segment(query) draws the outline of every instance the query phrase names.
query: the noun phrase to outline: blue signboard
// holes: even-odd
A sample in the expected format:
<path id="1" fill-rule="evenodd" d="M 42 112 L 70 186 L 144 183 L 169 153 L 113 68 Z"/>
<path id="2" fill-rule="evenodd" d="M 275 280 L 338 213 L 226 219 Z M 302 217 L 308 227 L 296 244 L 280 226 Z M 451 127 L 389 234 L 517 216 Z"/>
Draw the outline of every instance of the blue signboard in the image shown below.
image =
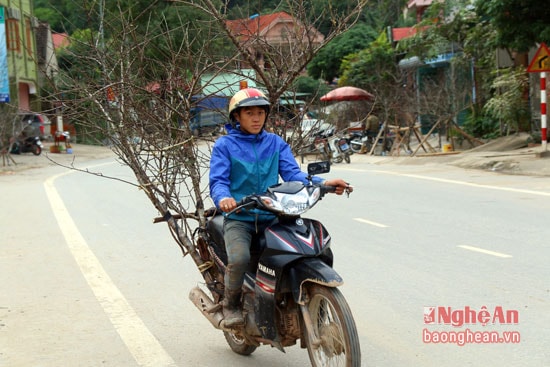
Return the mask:
<path id="1" fill-rule="evenodd" d="M 8 67 L 7 49 L 6 40 L 6 32 L 4 12 L 4 8 L 0 5 L 0 102 L 10 102 L 10 95 Z"/>

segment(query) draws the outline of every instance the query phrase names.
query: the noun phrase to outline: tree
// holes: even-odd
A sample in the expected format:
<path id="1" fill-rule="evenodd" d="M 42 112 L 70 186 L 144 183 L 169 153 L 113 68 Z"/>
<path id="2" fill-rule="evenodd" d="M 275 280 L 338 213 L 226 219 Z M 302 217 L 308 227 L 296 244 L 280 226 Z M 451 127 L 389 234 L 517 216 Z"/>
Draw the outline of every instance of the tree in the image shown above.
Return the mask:
<path id="1" fill-rule="evenodd" d="M 428 8 L 421 23 L 416 26 L 417 32 L 415 36 L 402 40 L 397 47 L 401 50 L 407 52 L 408 57 L 417 56 L 422 62 L 433 59 L 440 55 L 453 55 L 449 65 L 454 71 L 448 74 L 453 78 L 459 78 L 463 80 L 450 80 L 450 84 L 458 87 L 456 93 L 463 96 L 463 100 L 452 99 L 453 105 L 448 106 L 457 112 L 466 111 L 468 123 L 464 126 L 468 133 L 473 134 L 478 137 L 491 135 L 499 128 L 488 121 L 492 120 L 484 116 L 483 106 L 492 96 L 492 83 L 495 76 L 493 72 L 495 67 L 494 56 L 497 48 L 496 31 L 490 22 L 478 15 L 475 8 L 467 4 L 455 1 L 448 1 L 443 3 L 435 2 Z M 463 93 L 459 91 L 473 90 L 475 85 L 475 93 Z"/>
<path id="2" fill-rule="evenodd" d="M 537 44 L 543 42 L 550 43 L 550 8 L 546 2 L 537 0 L 478 0 L 476 4 L 477 13 L 483 18 L 489 21 L 495 29 L 497 33 L 496 44 L 500 47 L 511 49 L 520 52 L 526 52 Z"/>
<path id="3" fill-rule="evenodd" d="M 317 99 L 321 96 L 329 92 L 330 88 L 324 81 L 307 76 L 298 76 L 293 84 L 292 89 L 296 91 L 296 93 L 304 93 L 308 95 L 308 102 L 313 102 L 314 99 Z"/>
<path id="4" fill-rule="evenodd" d="M 364 8 L 361 16 L 358 20 L 357 25 L 344 34 L 336 38 L 325 46 L 308 65 L 308 74 L 315 78 L 322 78 L 329 82 L 340 76 L 341 68 L 341 62 L 347 55 L 355 53 L 365 48 L 383 31 L 390 25 L 396 26 L 400 24 L 402 20 L 402 11 L 408 1 L 405 0 L 378 0 L 369 2 Z M 342 4 L 347 3 L 343 0 Z"/>
<path id="5" fill-rule="evenodd" d="M 71 33 L 79 29 L 92 28 L 97 29 L 98 23 L 98 18 L 96 13 L 88 11 L 98 6 L 98 2 L 94 0 L 88 1 L 83 1 L 79 2 L 70 0 L 34 0 L 34 13 L 37 18 L 50 24 L 52 31 L 60 33 L 66 32 Z"/>
<path id="6" fill-rule="evenodd" d="M 340 68 L 342 60 L 348 55 L 358 51 L 367 47 L 371 41 L 376 38 L 376 33 L 374 30 L 363 23 L 357 25 L 342 35 L 336 38 L 325 46 L 308 65 L 307 69 L 310 76 L 318 79 L 322 78 L 329 82 L 340 75 Z"/>
<path id="7" fill-rule="evenodd" d="M 374 112 L 383 121 L 396 124 L 402 118 L 402 114 L 406 112 L 406 106 L 410 106 L 410 103 L 405 103 L 405 94 L 403 76 L 397 66 L 395 51 L 387 39 L 386 32 L 382 32 L 368 47 L 361 51 L 347 56 L 342 63 L 341 71 L 342 75 L 340 82 L 341 85 L 352 85 L 366 90 L 376 96 L 375 104 L 369 112 Z M 367 113 L 363 113 L 363 118 L 367 118 Z"/>
<path id="8" fill-rule="evenodd" d="M 523 68 L 519 67 L 500 71 L 492 84 L 495 94 L 484 106 L 484 110 L 487 114 L 500 122 L 500 131 L 502 136 L 505 130 L 507 136 L 513 131 L 519 131 L 519 122 L 529 115 L 529 110 L 527 101 L 523 97 L 524 92 L 528 85 L 528 76 Z"/>
<path id="9" fill-rule="evenodd" d="M 109 4 L 102 20 L 95 6 L 86 10 L 104 24 L 105 41 L 101 32 L 85 31 L 77 38 L 72 38 L 73 43 L 64 72 L 49 99 L 63 105 L 63 117 L 77 121 L 99 140 L 105 136 L 121 161 L 132 169 L 136 179 L 127 182 L 142 190 L 154 207 L 167 221 L 175 240 L 185 254 L 190 254 L 197 265 L 203 265 L 193 240 L 194 219 L 204 224 L 204 211 L 208 204 L 207 186 L 203 181 L 209 166 L 209 139 L 199 140 L 192 133 L 190 125 L 194 110 L 201 99 L 200 95 L 206 87 L 215 87 L 214 76 L 233 69 L 243 59 L 256 71 L 257 79 L 267 90 L 274 107 L 282 94 L 289 89 L 308 63 L 325 44 L 344 32 L 355 23 L 365 4 L 363 0 L 353 1 L 354 6 L 343 13 L 322 13 L 326 17 L 313 16 L 305 0 L 284 1 L 286 7 L 298 21 L 298 26 L 288 29 L 287 42 L 278 47 L 268 44 L 256 33 L 244 43 L 227 25 L 228 6 L 210 0 L 174 1 L 154 20 L 147 2 L 119 1 Z M 320 20 L 331 16 L 335 25 L 320 43 L 312 42 L 311 31 Z M 262 68 L 249 46 L 252 42 L 270 61 L 270 69 Z M 187 11 L 197 12 L 193 21 L 185 17 Z"/>

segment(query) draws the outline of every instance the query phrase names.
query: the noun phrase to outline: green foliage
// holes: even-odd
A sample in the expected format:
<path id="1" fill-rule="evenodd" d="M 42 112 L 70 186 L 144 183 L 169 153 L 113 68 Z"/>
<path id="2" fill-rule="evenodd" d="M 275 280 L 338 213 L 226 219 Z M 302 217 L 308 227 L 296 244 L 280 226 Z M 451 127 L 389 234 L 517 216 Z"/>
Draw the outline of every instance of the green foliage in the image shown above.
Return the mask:
<path id="1" fill-rule="evenodd" d="M 54 9 L 53 8 L 40 7 L 36 8 L 34 13 L 37 18 L 48 23 L 52 29 L 56 32 L 60 33 L 64 31 L 63 26 L 63 15 Z"/>
<path id="2" fill-rule="evenodd" d="M 475 137 L 486 139 L 492 139 L 498 137 L 500 133 L 499 130 L 499 121 L 488 115 L 482 113 L 484 112 L 479 110 L 475 104 L 472 109 L 468 114 L 463 126 L 464 131 L 471 135 Z"/>
<path id="3" fill-rule="evenodd" d="M 417 32 L 415 36 L 403 39 L 398 45 L 398 49 L 406 51 L 409 56 L 417 56 L 423 59 L 430 59 L 447 52 L 464 53 L 465 57 L 472 57 L 479 58 L 490 53 L 496 47 L 489 42 L 493 39 L 491 27 L 486 22 L 482 22 L 471 7 L 455 1 L 447 1 L 442 3 L 438 2 L 433 2 L 426 12 L 423 21 L 416 25 Z"/>
<path id="4" fill-rule="evenodd" d="M 358 24 L 347 32 L 333 40 L 323 48 L 309 64 L 307 69 L 310 76 L 318 79 L 323 78 L 327 81 L 331 81 L 340 74 L 340 65 L 345 56 L 366 48 L 376 36 L 375 30 L 365 24 Z"/>
<path id="5" fill-rule="evenodd" d="M 71 34 L 76 30 L 85 28 L 98 29 L 99 23 L 99 19 L 96 15 L 98 10 L 98 1 L 90 0 L 79 1 L 71 0 L 34 0 L 34 10 L 37 18 L 50 24 L 51 29 L 55 32 L 61 33 L 65 32 Z"/>
<path id="6" fill-rule="evenodd" d="M 379 0 L 377 1 L 370 1 L 365 8 L 361 17 L 357 25 L 344 34 L 331 41 L 328 45 L 326 45 L 308 65 L 308 74 L 314 78 L 322 78 L 330 82 L 335 78 L 340 77 L 341 65 L 342 61 L 347 55 L 355 53 L 366 48 L 374 40 L 380 32 L 385 31 L 387 26 L 391 25 L 400 26 L 403 8 L 406 6 L 407 0 Z M 322 14 L 322 11 L 328 9 L 335 11 L 332 7 L 334 2 L 326 1 L 315 1 L 313 14 Z M 340 10 L 350 6 L 354 1 L 340 1 L 337 6 Z M 319 31 L 325 35 L 330 26 L 321 22 L 318 27 Z M 327 6 L 328 2 L 332 6 Z"/>
<path id="7" fill-rule="evenodd" d="M 403 16 L 403 9 L 407 7 L 408 0 L 371 0 L 364 9 L 363 14 L 362 21 L 370 26 L 378 32 L 384 30 L 387 26 L 400 27 L 411 26 L 416 23 L 413 12 L 409 12 L 410 17 L 406 19 Z"/>
<path id="8" fill-rule="evenodd" d="M 99 68 L 99 64 L 95 62 L 95 66 L 90 67 L 90 64 L 82 62 L 82 55 L 85 55 L 89 49 L 88 45 L 96 43 L 93 39 L 97 39 L 97 33 L 96 33 L 89 29 L 84 29 L 82 30 L 77 30 L 72 34 L 70 46 L 62 50 L 58 55 L 58 62 L 60 69 L 64 71 L 66 75 L 77 80 L 96 79 L 100 76 Z"/>
<path id="9" fill-rule="evenodd" d="M 243 17 L 248 17 L 255 14 L 266 14 L 273 10 L 280 11 L 281 4 L 280 0 L 233 0 L 229 1 L 226 1 L 228 10 L 229 17 L 232 19 L 237 19 Z"/>
<path id="10" fill-rule="evenodd" d="M 543 42 L 550 43 L 550 8 L 547 1 L 535 0 L 478 0 L 476 4 L 476 9 L 479 15 L 490 22 L 496 30 L 496 42 L 498 46 L 515 50 L 521 52 L 526 52 L 538 43 Z"/>
<path id="11" fill-rule="evenodd" d="M 499 75 L 494 80 L 492 86 L 495 91 L 494 96 L 485 104 L 484 109 L 486 115 L 502 122 L 506 127 L 508 135 L 513 130 L 517 131 L 521 120 L 528 116 L 529 112 L 528 103 L 523 97 L 529 81 L 525 68 L 520 67 L 497 71 Z"/>
<path id="12" fill-rule="evenodd" d="M 317 96 L 318 97 L 327 93 L 331 90 L 326 83 L 322 80 L 315 79 L 311 77 L 307 76 L 299 76 L 295 81 L 293 85 L 293 89 L 298 93 L 306 93 L 313 97 Z"/>
<path id="13" fill-rule="evenodd" d="M 342 76 L 339 82 L 340 85 L 351 85 L 368 90 L 376 90 L 380 84 L 388 83 L 393 84 L 395 81 L 396 70 L 395 63 L 395 53 L 388 40 L 385 32 L 382 32 L 368 47 L 362 50 L 357 53 L 346 56 L 343 61 L 341 67 Z"/>
<path id="14" fill-rule="evenodd" d="M 470 116 L 465 128 L 474 136 L 483 137 L 492 135 L 497 129 L 494 118 L 482 115 L 479 111 L 488 99 L 492 97 L 491 85 L 495 76 L 492 72 L 494 68 L 494 57 L 497 46 L 495 29 L 492 24 L 478 15 L 475 8 L 461 1 L 452 0 L 441 3 L 435 2 L 429 7 L 422 22 L 416 26 L 418 31 L 415 36 L 399 42 L 398 48 L 407 52 L 407 56 L 417 56 L 422 60 L 428 60 L 440 54 L 453 53 L 452 63 L 453 70 L 458 71 L 451 75 L 451 81 L 457 90 L 466 90 L 467 86 L 460 83 L 470 81 L 470 75 L 473 75 L 476 88 L 476 97 L 475 101 L 468 97 L 464 102 L 472 104 L 469 108 L 473 111 Z M 462 109 L 461 105 L 457 105 L 457 111 Z"/>

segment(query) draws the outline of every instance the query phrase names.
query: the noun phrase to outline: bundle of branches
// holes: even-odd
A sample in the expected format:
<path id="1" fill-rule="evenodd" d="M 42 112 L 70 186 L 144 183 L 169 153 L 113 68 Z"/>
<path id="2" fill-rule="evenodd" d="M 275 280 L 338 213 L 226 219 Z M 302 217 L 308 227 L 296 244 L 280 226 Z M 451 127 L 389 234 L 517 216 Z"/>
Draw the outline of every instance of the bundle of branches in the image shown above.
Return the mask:
<path id="1" fill-rule="evenodd" d="M 59 106 L 64 120 L 75 124 L 81 139 L 109 144 L 122 162 L 131 168 L 137 180 L 133 184 L 141 188 L 156 209 L 167 219 L 176 240 L 185 253 L 194 250 L 191 234 L 196 224 L 191 218 L 203 224 L 205 203 L 208 198 L 206 182 L 212 138 L 198 137 L 192 126 L 198 108 L 205 98 L 215 95 L 230 97 L 240 86 L 219 83 L 220 76 L 231 72 L 239 79 L 251 78 L 251 74 L 242 72 L 244 64 L 255 73 L 253 82 L 266 90 L 275 110 L 281 96 L 322 46 L 354 24 L 367 1 L 357 0 L 352 8 L 308 7 L 305 1 L 284 1 L 281 5 L 294 19 L 282 33 L 285 37 L 277 43 L 268 42 L 258 26 L 249 22 L 242 23 L 246 28 L 232 26 L 228 18 L 228 1 L 222 6 L 209 0 L 175 1 L 169 2 L 135 2 L 128 8 L 117 2 L 110 3 L 93 19 L 100 19 L 100 32 L 82 31 L 71 36 L 71 45 L 61 56 L 62 73 L 52 81 L 50 103 Z M 327 34 L 321 36 L 313 31 L 320 21 L 333 25 Z M 85 9 L 90 15 L 95 9 Z M 214 111 L 223 115 L 225 110 Z"/>

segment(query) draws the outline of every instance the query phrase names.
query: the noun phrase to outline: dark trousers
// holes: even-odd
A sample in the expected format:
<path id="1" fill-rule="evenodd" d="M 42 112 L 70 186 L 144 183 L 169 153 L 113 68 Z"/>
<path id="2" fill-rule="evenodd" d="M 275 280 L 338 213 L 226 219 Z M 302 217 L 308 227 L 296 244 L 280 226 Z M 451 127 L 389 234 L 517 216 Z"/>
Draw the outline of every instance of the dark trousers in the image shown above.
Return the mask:
<path id="1" fill-rule="evenodd" d="M 251 244 L 254 236 L 265 231 L 266 228 L 273 223 L 272 221 L 264 222 L 249 222 L 229 219 L 227 217 L 224 222 L 224 238 L 228 260 L 225 277 L 225 286 L 227 290 L 236 291 L 241 289 L 244 279 L 244 274 L 249 264 L 251 256 L 250 253 Z"/>

